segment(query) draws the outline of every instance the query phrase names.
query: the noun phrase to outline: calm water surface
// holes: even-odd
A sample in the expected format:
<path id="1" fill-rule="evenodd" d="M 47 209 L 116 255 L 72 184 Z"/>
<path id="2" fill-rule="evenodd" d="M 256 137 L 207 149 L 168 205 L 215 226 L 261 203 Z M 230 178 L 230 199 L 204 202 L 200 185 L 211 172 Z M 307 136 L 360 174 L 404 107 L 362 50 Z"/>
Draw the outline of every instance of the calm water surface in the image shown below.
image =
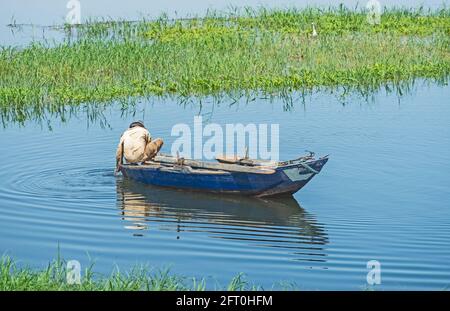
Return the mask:
<path id="1" fill-rule="evenodd" d="M 349 98 L 344 106 L 335 96 L 319 93 L 307 98 L 306 103 L 296 98 L 288 111 L 283 102 L 258 99 L 249 103 L 242 100 L 232 105 L 227 100 L 217 106 L 207 101 L 182 104 L 175 100 L 142 100 L 137 106 L 135 114 L 123 113 L 118 104 L 96 111 L 84 107 L 62 124 L 60 116 L 48 116 L 44 122 L 27 121 L 24 127 L 4 119 L 5 127 L 0 129 L 0 253 L 9 254 L 24 264 L 42 268 L 57 255 L 58 245 L 64 259 L 78 259 L 84 267 L 95 261 L 95 271 L 109 274 L 116 265 L 123 271 L 142 263 L 156 268 L 171 267 L 171 271 L 188 276 L 207 277 L 209 285 L 224 284 L 239 272 L 244 272 L 250 281 L 268 288 L 290 283 L 301 289 L 366 289 L 367 261 L 378 260 L 381 264 L 383 283 L 376 288 L 402 290 L 428 289 L 439 290 L 450 287 L 450 87 L 420 85 L 399 100 L 396 95 L 380 92 L 369 102 L 357 97 Z M 266 200 L 196 194 L 158 189 L 113 177 L 115 148 L 121 133 L 133 119 L 144 119 L 154 136 L 162 137 L 166 140 L 165 153 L 175 138 L 169 135 L 175 123 L 193 124 L 193 116 L 201 114 L 207 122 L 225 123 L 280 123 L 281 159 L 297 158 L 306 149 L 332 155 L 322 173 L 291 199 Z M 106 16 L 134 19 L 143 15 L 154 17 L 165 11 L 173 16 L 202 13 L 208 8 L 225 9 L 229 4 L 278 6 L 305 5 L 312 2 L 278 1 L 197 1 L 192 3 L 176 0 L 158 4 L 140 0 L 113 3 L 105 0 L 82 1 L 82 18 Z M 32 27 L 13 33 L 5 25 L 11 22 L 46 25 L 61 24 L 67 11 L 65 1 L 53 0 L 34 2 L 19 0 L 2 2 L 0 12 L 0 45 L 24 45 L 33 40 L 61 39 L 61 35 L 45 33 L 41 28 Z M 421 1 L 397 1 L 381 2 L 385 5 L 421 5 Z M 425 5 L 434 8 L 447 1 L 433 0 Z M 327 6 L 335 2 L 323 0 L 316 4 Z M 347 5 L 354 7 L 357 1 L 346 1 Z"/>
<path id="2" fill-rule="evenodd" d="M 123 270 L 145 263 L 152 267 L 171 267 L 171 271 L 188 276 L 208 277 L 210 285 L 223 284 L 239 272 L 244 272 L 249 280 L 266 288 L 288 281 L 303 289 L 362 289 L 366 288 L 367 260 L 379 260 L 382 268 L 382 289 L 443 289 L 450 285 L 450 114 L 450 87 L 420 85 L 411 93 L 400 98 L 380 91 L 369 103 L 358 97 L 350 98 L 344 106 L 335 96 L 319 93 L 309 97 L 304 103 L 296 99 L 292 108 L 288 110 L 281 100 L 272 101 L 260 99 L 247 103 L 243 100 L 231 105 L 226 101 L 216 105 L 204 100 L 200 110 L 198 101 L 182 105 L 175 100 L 144 100 L 137 105 L 135 115 L 121 113 L 117 104 L 103 110 L 103 119 L 108 125 L 102 127 L 99 121 L 89 122 L 88 113 L 81 111 L 62 124 L 58 117 L 49 117 L 50 130 L 47 122 L 27 122 L 24 127 L 10 122 L 0 130 L 0 251 L 36 267 L 43 267 L 57 255 L 58 244 L 65 259 L 78 259 L 85 266 L 95 259 L 97 272 L 110 273 L 116 264 Z M 174 123 L 193 124 L 193 116 L 200 114 L 210 123 L 280 123 L 281 159 L 289 159 L 303 153 L 306 148 L 322 155 L 331 153 L 331 158 L 321 174 L 291 199 L 267 200 L 197 194 L 153 188 L 113 177 L 114 154 L 118 138 L 130 122 L 137 118 L 144 119 L 153 135 L 166 139 L 166 153 L 174 138 L 169 134 Z"/>

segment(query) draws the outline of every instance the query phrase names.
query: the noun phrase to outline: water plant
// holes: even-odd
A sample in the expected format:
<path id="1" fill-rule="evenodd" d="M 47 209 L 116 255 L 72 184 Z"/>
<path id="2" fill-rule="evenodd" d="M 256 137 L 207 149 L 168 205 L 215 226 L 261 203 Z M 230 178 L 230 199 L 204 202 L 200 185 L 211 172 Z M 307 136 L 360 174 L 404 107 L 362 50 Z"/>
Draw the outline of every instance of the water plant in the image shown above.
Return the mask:
<path id="1" fill-rule="evenodd" d="M 319 88 L 353 90 L 363 93 L 376 91 L 382 86 L 392 89 L 420 78 L 443 84 L 447 83 L 450 70 L 450 9 L 443 9 L 434 11 L 397 9 L 384 9 L 380 25 L 369 25 L 364 11 L 351 10 L 341 6 L 336 8 L 324 9 L 311 8 L 301 9 L 271 10 L 263 8 L 255 10 L 249 8 L 225 13 L 211 12 L 203 17 L 172 20 L 164 16 L 154 21 L 90 21 L 73 29 L 67 25 L 65 31 L 76 34 L 75 38 L 52 45 L 35 42 L 24 48 L 4 47 L 0 48 L 0 109 L 3 118 L 18 117 L 21 121 L 28 119 L 31 111 L 59 111 L 62 106 L 109 102 L 117 100 L 125 103 L 132 98 L 173 95 L 183 97 L 231 94 L 248 94 L 252 92 L 267 94 L 284 94 L 297 90 L 309 92 Z M 312 21 L 316 24 L 319 36 L 310 37 Z"/>
<path id="2" fill-rule="evenodd" d="M 53 261 L 44 269 L 33 269 L 27 266 L 20 266 L 15 260 L 8 256 L 4 256 L 0 258 L 0 291 L 99 291 L 165 291 L 188 290 L 202 291 L 207 289 L 235 291 L 240 290 L 260 290 L 264 288 L 256 286 L 250 284 L 241 273 L 232 278 L 228 285 L 221 286 L 219 283 L 212 286 L 208 286 L 206 279 L 189 278 L 171 273 L 168 269 L 157 269 L 153 270 L 145 267 L 136 267 L 127 272 L 122 272 L 117 268 L 109 275 L 104 275 L 94 272 L 94 264 L 90 265 L 82 271 L 82 276 L 79 284 L 71 284 L 67 282 L 67 274 L 66 261 L 59 257 Z"/>

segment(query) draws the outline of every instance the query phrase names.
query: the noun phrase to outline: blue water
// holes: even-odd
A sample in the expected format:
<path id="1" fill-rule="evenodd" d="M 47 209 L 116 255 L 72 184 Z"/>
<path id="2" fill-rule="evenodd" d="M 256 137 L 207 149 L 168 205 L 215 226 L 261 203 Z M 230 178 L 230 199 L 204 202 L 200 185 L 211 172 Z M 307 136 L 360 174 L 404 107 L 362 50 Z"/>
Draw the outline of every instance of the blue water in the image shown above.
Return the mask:
<path id="1" fill-rule="evenodd" d="M 42 267 L 57 254 L 58 245 L 64 258 L 79 260 L 84 267 L 94 260 L 96 272 L 110 273 L 115 265 L 126 271 L 137 264 L 147 264 L 153 268 L 170 267 L 173 272 L 188 276 L 207 277 L 210 285 L 225 284 L 237 273 L 244 272 L 248 280 L 266 288 L 288 283 L 302 289 L 366 289 L 367 261 L 378 260 L 381 265 L 381 289 L 409 290 L 426 289 L 441 290 L 450 285 L 450 131 L 450 87 L 418 83 L 413 91 L 401 97 L 381 91 L 368 101 L 355 95 L 343 103 L 337 96 L 321 92 L 306 98 L 305 102 L 294 96 L 294 105 L 288 110 L 281 100 L 257 99 L 247 104 L 244 99 L 230 106 L 230 99 L 214 105 L 212 100 L 203 101 L 201 111 L 196 100 L 182 106 L 177 100 L 149 99 L 138 102 L 135 113 L 122 115 L 118 105 L 103 108 L 102 121 L 90 121 L 87 112 L 80 111 L 63 124 L 56 115 L 43 122 L 28 121 L 23 127 L 11 121 L 0 132 L 1 160 L 0 183 L 0 250 L 31 266 Z M 192 124 L 194 116 L 200 114 L 207 120 L 224 125 L 228 123 L 280 123 L 280 158 L 294 158 L 308 149 L 316 151 L 319 155 L 330 154 L 330 160 L 320 174 L 290 200 L 262 200 L 204 195 L 151 188 L 117 178 L 113 174 L 115 148 L 121 133 L 133 119 L 143 119 L 154 136 L 164 137 L 166 153 L 175 138 L 169 135 L 174 123 Z"/>
<path id="2" fill-rule="evenodd" d="M 381 284 L 374 289 L 414 290 L 421 289 L 441 290 L 450 287 L 450 87 L 421 83 L 401 97 L 381 91 L 368 100 L 354 95 L 344 100 L 326 92 L 319 92 L 303 99 L 296 93 L 293 102 L 289 108 L 282 99 L 257 99 L 248 103 L 244 98 L 233 104 L 227 99 L 215 105 L 213 99 L 181 103 L 176 99 L 157 99 L 140 100 L 135 108 L 122 111 L 119 104 L 103 107 L 86 106 L 64 114 L 31 115 L 23 125 L 15 119 L 1 119 L 0 137 L 0 253 L 11 255 L 22 264 L 43 268 L 60 253 L 66 259 L 77 259 L 85 267 L 95 261 L 95 271 L 108 274 L 117 266 L 124 271 L 143 264 L 157 268 L 170 267 L 172 272 L 188 276 L 207 277 L 209 286 L 224 285 L 239 272 L 244 272 L 249 281 L 268 289 L 292 285 L 299 289 L 366 290 L 367 261 L 376 259 L 381 265 Z M 261 200 L 198 194 L 151 188 L 113 176 L 115 147 L 122 132 L 133 119 L 144 119 L 153 136 L 165 138 L 164 152 L 169 152 L 174 138 L 169 133 L 176 123 L 192 124 L 194 115 L 202 115 L 205 120 L 223 125 L 230 123 L 280 123 L 280 158 L 287 159 L 297 157 L 307 149 L 321 155 L 330 154 L 330 160 L 321 173 L 291 199 Z M 65 1 L 8 1 L 0 5 L 0 45 L 24 45 L 31 41 L 49 37 L 58 39 L 58 34 L 43 33 L 41 28 L 30 27 L 14 33 L 4 25 L 12 21 L 44 25 L 61 24 L 67 11 Z M 154 17 L 165 11 L 174 16 L 202 13 L 208 8 L 223 9 L 238 1 L 169 1 L 159 4 L 138 0 L 112 4 L 108 1 L 82 1 L 82 18 L 104 16 L 133 19 L 143 15 Z M 302 6 L 313 2 L 239 1 L 239 5 Z M 381 4 L 416 6 L 422 3 L 399 0 Z M 443 1 L 427 1 L 426 6 L 434 8 L 441 5 Z M 319 5 L 330 5 L 333 1 L 319 1 Z M 357 1 L 347 1 L 347 5 L 354 7 Z"/>

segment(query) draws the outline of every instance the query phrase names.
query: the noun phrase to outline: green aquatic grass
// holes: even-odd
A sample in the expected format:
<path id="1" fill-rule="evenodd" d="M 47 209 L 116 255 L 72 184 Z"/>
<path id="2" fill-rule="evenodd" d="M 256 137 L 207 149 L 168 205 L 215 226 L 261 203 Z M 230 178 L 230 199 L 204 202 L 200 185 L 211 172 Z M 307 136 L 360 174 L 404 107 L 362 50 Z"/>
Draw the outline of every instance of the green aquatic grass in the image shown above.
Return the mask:
<path id="1" fill-rule="evenodd" d="M 450 34 L 449 9 L 445 8 L 439 10 L 411 9 L 402 9 L 398 8 L 384 9 L 380 24 L 372 25 L 367 22 L 367 12 L 363 10 L 352 10 L 342 5 L 338 7 L 331 7 L 327 9 L 312 8 L 296 9 L 267 9 L 263 7 L 257 9 L 249 8 L 237 9 L 225 13 L 214 11 L 209 11 L 206 16 L 174 19 L 169 19 L 165 14 L 155 21 L 133 21 L 89 20 L 84 24 L 75 26 L 84 37 L 103 37 L 107 36 L 126 37 L 137 34 L 141 36 L 162 41 L 201 39 L 207 37 L 228 35 L 256 30 L 287 34 L 311 35 L 311 23 L 315 24 L 323 35 L 341 35 L 347 33 L 361 32 L 370 33 L 387 33 L 401 35 L 426 36 L 438 33 Z M 66 25 L 66 31 L 70 31 L 70 25 Z"/>
<path id="2" fill-rule="evenodd" d="M 172 95 L 184 97 L 235 94 L 241 95 L 253 92 L 268 94 L 287 94 L 293 91 L 309 92 L 316 89 L 340 89 L 344 92 L 355 91 L 365 94 L 378 90 L 382 86 L 390 90 L 419 78 L 439 83 L 447 83 L 450 70 L 450 9 L 434 11 L 391 9 L 383 12 L 380 25 L 369 25 L 365 12 L 340 7 L 324 10 L 315 9 L 291 10 L 246 9 L 225 14 L 213 12 L 202 18 L 171 20 L 163 16 L 155 21 L 92 21 L 74 28 L 66 25 L 66 32 L 77 32 L 77 38 L 56 44 L 34 43 L 24 48 L 2 47 L 0 51 L 0 106 L 3 120 L 11 119 L 25 121 L 31 114 L 46 111 L 58 113 L 62 106 L 90 103 L 107 103 L 114 100 L 126 102 L 131 98 Z M 313 39 L 311 35 L 311 22 L 316 24 L 319 35 Z"/>
<path id="3" fill-rule="evenodd" d="M 204 39 L 205 37 L 228 36 L 237 33 L 245 34 L 254 30 L 285 34 L 300 35 L 306 36 L 311 34 L 311 24 L 314 23 L 322 35 L 342 35 L 348 33 L 362 32 L 372 34 L 378 33 L 402 35 L 427 36 L 439 33 L 450 35 L 449 10 L 443 9 L 435 11 L 426 11 L 422 9 L 395 9 L 385 10 L 382 15 L 380 24 L 372 25 L 367 21 L 367 12 L 351 10 L 343 6 L 338 8 L 320 9 L 315 8 L 278 10 L 271 10 L 263 8 L 256 10 L 249 8 L 234 14 L 225 15 L 218 13 L 211 13 L 203 18 L 193 18 L 185 20 L 177 20 L 170 22 L 166 19 L 161 19 L 155 22 L 142 24 L 134 29 L 145 37 L 162 41 Z M 106 33 L 108 24 L 103 24 L 103 27 L 97 28 L 97 35 Z M 96 28 L 87 26 L 87 35 L 95 34 L 91 30 Z M 122 33 L 131 33 L 125 29 L 131 29 L 122 24 Z"/>
<path id="4" fill-rule="evenodd" d="M 137 267 L 128 272 L 122 272 L 117 269 L 109 275 L 102 275 L 94 272 L 93 264 L 83 270 L 80 284 L 68 284 L 66 277 L 66 262 L 60 258 L 58 258 L 49 264 L 45 269 L 37 270 L 26 266 L 22 267 L 14 260 L 10 257 L 4 255 L 0 260 L 0 291 L 173 291 L 182 290 L 203 291 L 209 289 L 234 291 L 249 290 L 262 290 L 263 288 L 249 283 L 242 273 L 238 274 L 230 280 L 229 285 L 221 285 L 216 282 L 211 287 L 205 279 L 189 278 L 170 273 L 169 269 L 157 270 L 150 270 L 144 267 Z M 293 285 L 281 287 L 284 289 L 293 289 Z"/>

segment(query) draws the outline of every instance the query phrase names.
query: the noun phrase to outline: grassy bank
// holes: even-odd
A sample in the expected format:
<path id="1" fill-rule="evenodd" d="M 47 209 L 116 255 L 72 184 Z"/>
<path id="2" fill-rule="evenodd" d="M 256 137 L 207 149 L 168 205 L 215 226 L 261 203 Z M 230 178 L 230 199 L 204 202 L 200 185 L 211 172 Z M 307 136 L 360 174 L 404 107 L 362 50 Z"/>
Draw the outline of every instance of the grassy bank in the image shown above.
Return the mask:
<path id="1" fill-rule="evenodd" d="M 41 270 L 32 269 L 28 267 L 20 267 L 14 260 L 9 257 L 4 257 L 0 259 L 0 291 L 65 291 L 69 290 L 82 291 L 140 291 L 144 290 L 157 291 L 166 291 L 187 290 L 202 291 L 208 289 L 235 291 L 240 290 L 261 290 L 262 288 L 248 283 L 242 274 L 239 274 L 235 277 L 226 285 L 210 284 L 204 279 L 189 278 L 173 274 L 166 270 L 156 270 L 154 271 L 143 268 L 136 268 L 128 272 L 122 272 L 116 271 L 107 276 L 98 274 L 93 271 L 93 265 L 81 271 L 82 276 L 80 284 L 68 284 L 66 277 L 67 276 L 66 261 L 58 259 L 50 263 L 45 269 Z M 292 286 L 285 286 L 286 289 L 293 289 Z"/>
<path id="2" fill-rule="evenodd" d="M 237 13 L 211 13 L 205 17 L 174 21 L 163 17 L 155 21 L 122 22 L 118 21 L 92 22 L 77 27 L 78 39 L 50 46 L 42 43 L 35 43 L 23 49 L 3 47 L 0 52 L 0 106 L 4 110 L 44 109 L 57 110 L 61 104 L 75 105 L 88 102 L 103 102 L 155 95 L 197 96 L 253 92 L 276 94 L 295 90 L 308 91 L 318 88 L 338 88 L 363 92 L 370 92 L 382 86 L 392 88 L 420 77 L 446 84 L 450 71 L 450 9 L 431 12 L 393 9 L 383 11 L 380 25 L 371 25 L 366 21 L 366 12 L 349 10 L 341 7 L 327 10 L 310 9 L 294 10 L 242 10 Z M 313 38 L 311 22 L 316 24 L 318 36 Z"/>

